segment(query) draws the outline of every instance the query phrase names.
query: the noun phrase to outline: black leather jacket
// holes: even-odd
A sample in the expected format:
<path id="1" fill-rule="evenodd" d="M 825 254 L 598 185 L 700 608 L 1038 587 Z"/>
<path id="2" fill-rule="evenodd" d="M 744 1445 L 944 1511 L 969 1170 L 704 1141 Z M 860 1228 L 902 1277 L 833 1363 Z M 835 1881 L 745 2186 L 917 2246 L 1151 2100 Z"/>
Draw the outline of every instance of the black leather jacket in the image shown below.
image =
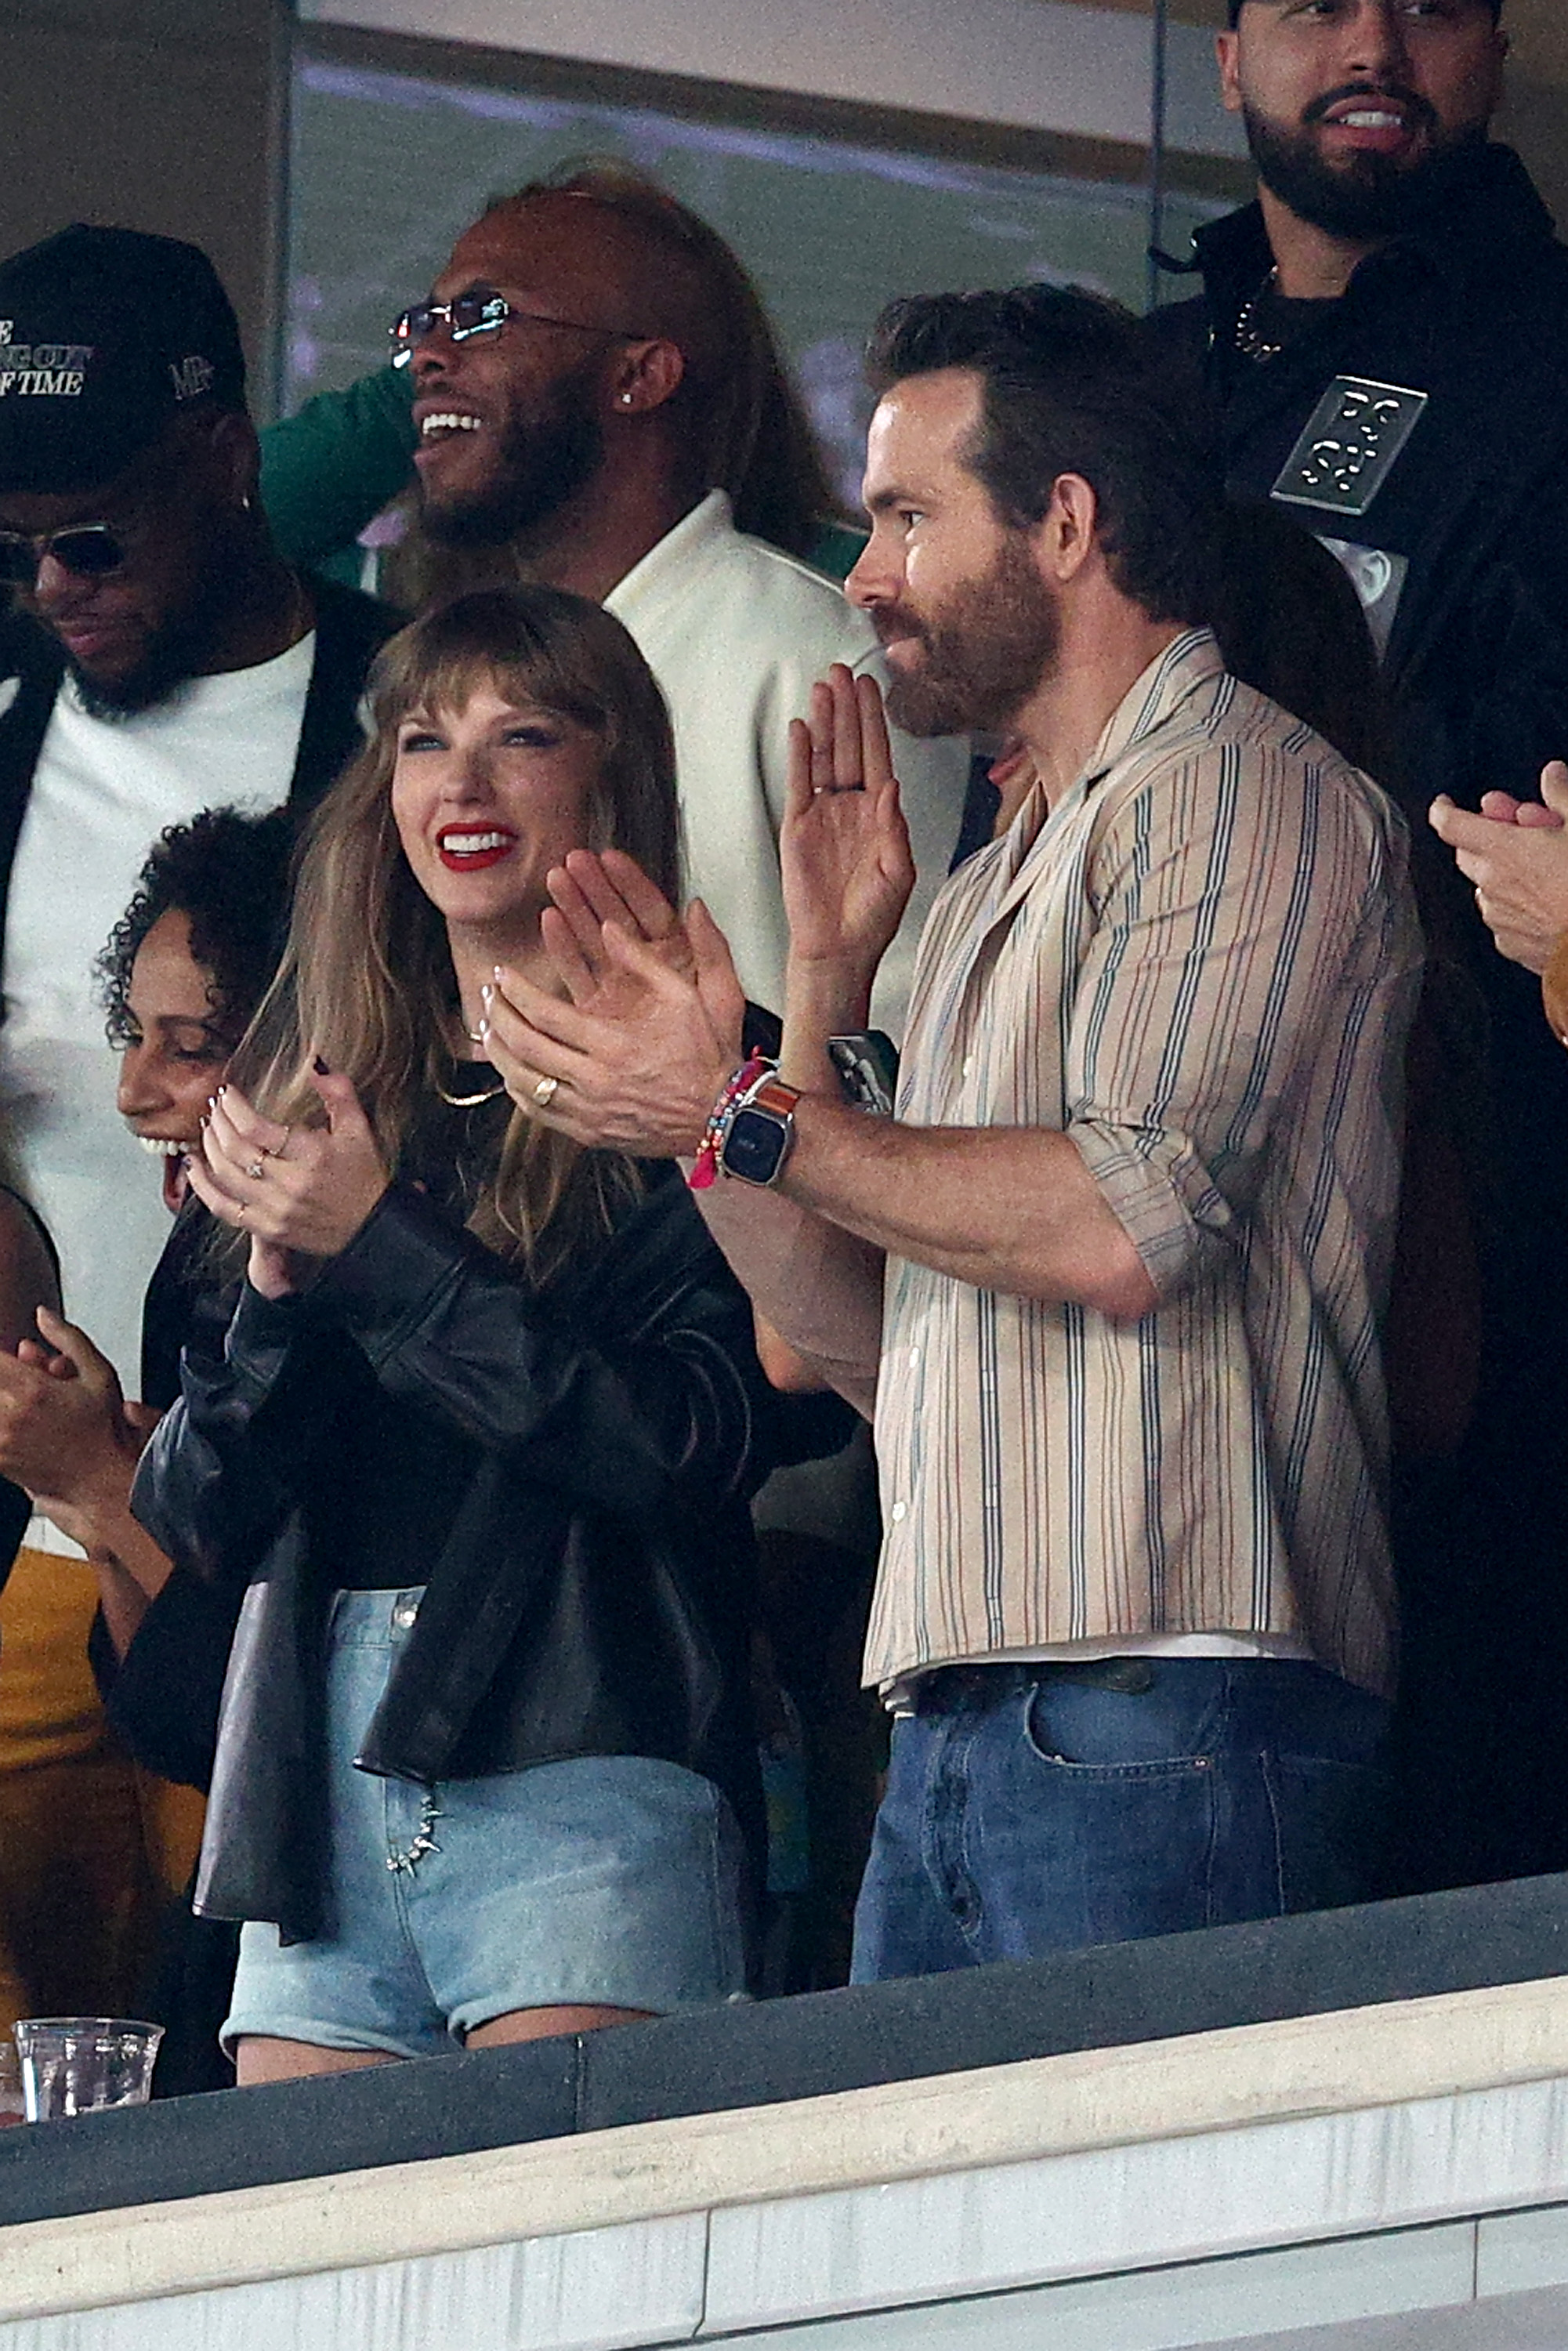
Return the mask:
<path id="1" fill-rule="evenodd" d="M 270 1303 L 246 1285 L 227 1327 L 202 1317 L 185 1356 L 182 1395 L 149 1444 L 135 1487 L 135 1510 L 183 1571 L 215 1586 L 246 1587 L 224 1697 L 197 1907 L 205 1916 L 274 1920 L 290 1940 L 325 1931 L 319 1752 L 324 1617 L 347 1530 L 367 1517 L 383 1530 L 367 1582 L 427 1585 L 426 1597 L 358 1758 L 362 1769 L 425 1783 L 580 1754 L 651 1754 L 704 1772 L 724 1788 L 754 1834 L 758 1803 L 747 1699 L 752 1536 L 747 1499 L 779 1459 L 843 1441 L 836 1414 L 791 1446 L 792 1415 L 757 1364 L 748 1305 L 674 1171 L 624 1215 L 591 1265 L 538 1294 L 419 1190 L 398 1184 L 307 1295 Z M 396 1558 L 376 1482 L 407 1471 L 398 1448 L 434 1444 L 450 1507 L 434 1555 Z"/>

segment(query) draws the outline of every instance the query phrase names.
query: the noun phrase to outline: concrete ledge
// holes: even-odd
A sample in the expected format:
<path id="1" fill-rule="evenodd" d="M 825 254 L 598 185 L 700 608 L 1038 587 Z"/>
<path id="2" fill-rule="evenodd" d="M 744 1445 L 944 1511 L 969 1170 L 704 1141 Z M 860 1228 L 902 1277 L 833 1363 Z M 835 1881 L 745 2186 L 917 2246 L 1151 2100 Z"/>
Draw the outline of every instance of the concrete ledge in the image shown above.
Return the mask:
<path id="1" fill-rule="evenodd" d="M 896 2182 L 1445 2099 L 1568 2078 L 1568 1984 L 1556 1978 L 1049 2058 L 758 2107 L 655 2122 L 531 2145 L 0 2229 L 0 2317 L 19 2318 L 580 2232 L 724 2208 L 801 2200 Z M 1533 2176 L 1512 2199 L 1542 2199 L 1548 2187 Z M 1476 2209 L 1469 2186 L 1452 2210 Z M 1311 2212 L 1302 2211 L 1300 2235 L 1314 2234 Z M 1442 2217 L 1428 2200 L 1414 2218 Z M 1398 2225 L 1392 2212 L 1364 2225 Z"/>

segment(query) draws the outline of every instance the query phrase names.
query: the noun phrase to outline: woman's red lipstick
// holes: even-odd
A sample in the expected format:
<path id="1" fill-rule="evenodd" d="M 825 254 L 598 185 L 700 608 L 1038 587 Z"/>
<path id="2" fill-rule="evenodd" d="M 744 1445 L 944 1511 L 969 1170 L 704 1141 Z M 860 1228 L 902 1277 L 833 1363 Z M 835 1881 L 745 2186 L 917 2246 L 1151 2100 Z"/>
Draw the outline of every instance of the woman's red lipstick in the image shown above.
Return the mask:
<path id="1" fill-rule="evenodd" d="M 516 843 L 517 835 L 505 828 L 477 826 L 470 828 L 449 828 L 437 836 L 437 851 L 441 862 L 452 872 L 472 872 L 485 869 L 507 856 Z"/>

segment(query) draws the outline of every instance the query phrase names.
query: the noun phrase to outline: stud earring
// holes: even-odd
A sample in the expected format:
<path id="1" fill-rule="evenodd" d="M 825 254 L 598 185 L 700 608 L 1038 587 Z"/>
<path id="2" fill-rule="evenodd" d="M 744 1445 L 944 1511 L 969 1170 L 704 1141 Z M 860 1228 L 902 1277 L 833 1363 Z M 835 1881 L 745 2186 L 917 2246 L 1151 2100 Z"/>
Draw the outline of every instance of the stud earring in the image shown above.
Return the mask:
<path id="1" fill-rule="evenodd" d="M 633 394 L 630 392 L 624 392 L 621 396 L 621 404 L 625 407 L 631 407 L 633 403 Z"/>

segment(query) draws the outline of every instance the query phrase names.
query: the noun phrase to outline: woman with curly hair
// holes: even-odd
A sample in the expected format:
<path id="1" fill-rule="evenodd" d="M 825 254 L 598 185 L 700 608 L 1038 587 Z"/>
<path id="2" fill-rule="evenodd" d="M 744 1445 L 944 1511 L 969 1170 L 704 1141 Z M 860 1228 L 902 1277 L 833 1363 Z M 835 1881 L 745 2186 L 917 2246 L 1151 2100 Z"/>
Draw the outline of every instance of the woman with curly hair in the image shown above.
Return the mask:
<path id="1" fill-rule="evenodd" d="M 144 1314 L 142 1405 L 125 1403 L 112 1365 L 87 1332 L 64 1321 L 47 1238 L 9 1198 L 0 1256 L 17 1301 L 5 1314 L 0 1361 L 0 1505 L 16 1504 L 0 1562 L 0 1586 L 16 1561 L 2 1612 L 6 1647 L 0 1697 L 0 2030 L 17 2013 L 142 2010 L 155 1914 L 188 1878 L 201 1824 L 199 1802 L 177 1782 L 204 1781 L 202 1743 L 158 1736 L 176 1687 L 183 1709 L 193 1705 L 186 1664 L 227 1641 L 228 1624 L 204 1593 L 170 1592 L 171 1562 L 130 1516 L 129 1492 L 147 1427 L 177 1389 L 177 1360 L 192 1296 L 188 1265 L 204 1211 L 181 1220 L 154 1277 Z M 286 815 L 254 817 L 220 808 L 161 835 L 99 966 L 110 1042 L 120 1050 L 119 1109 L 163 1166 L 165 1204 L 180 1206 L 184 1153 L 198 1147 L 204 1106 L 275 969 L 286 908 L 290 830 Z M 221 2080 L 204 2053 L 189 2068 L 176 2045 L 189 1995 L 176 1989 L 163 2014 L 172 2029 L 160 2084 L 205 2087 Z M 172 1672 L 167 1638 L 178 1617 L 184 1625 Z M 86 1661 L 89 1646 L 108 1706 L 107 1722 Z"/>
<path id="2" fill-rule="evenodd" d="M 277 968 L 287 914 L 288 869 L 295 828 L 287 811 L 248 816 L 233 808 L 214 808 L 163 831 L 149 854 L 131 903 L 112 932 L 97 967 L 110 1043 L 121 1054 L 118 1107 L 146 1146 L 175 1164 L 166 1174 L 165 1197 L 172 1211 L 183 1196 L 182 1158 L 199 1143 L 201 1113 L 219 1072 L 251 1019 Z"/>
<path id="3" fill-rule="evenodd" d="M 204 1108 L 276 969 L 286 911 L 291 826 L 284 811 L 258 817 L 218 808 L 164 831 L 149 853 L 131 904 L 115 927 L 98 966 L 109 1040 L 120 1055 L 117 1106 L 134 1134 L 162 1163 L 165 1205 L 175 1215 L 185 1196 L 185 1163 L 199 1145 Z M 43 1340 L 23 1339 L 13 1362 L 0 1363 L 0 1469 L 31 1492 L 37 1510 L 86 1551 L 99 1575 L 102 1607 L 116 1649 L 123 1652 L 169 1567 L 129 1515 L 130 1484 L 147 1426 L 175 1393 L 193 1255 L 189 1218 L 156 1270 L 144 1311 L 142 1405 L 125 1408 L 113 1368 L 90 1338 L 47 1305 L 38 1317 Z"/>

